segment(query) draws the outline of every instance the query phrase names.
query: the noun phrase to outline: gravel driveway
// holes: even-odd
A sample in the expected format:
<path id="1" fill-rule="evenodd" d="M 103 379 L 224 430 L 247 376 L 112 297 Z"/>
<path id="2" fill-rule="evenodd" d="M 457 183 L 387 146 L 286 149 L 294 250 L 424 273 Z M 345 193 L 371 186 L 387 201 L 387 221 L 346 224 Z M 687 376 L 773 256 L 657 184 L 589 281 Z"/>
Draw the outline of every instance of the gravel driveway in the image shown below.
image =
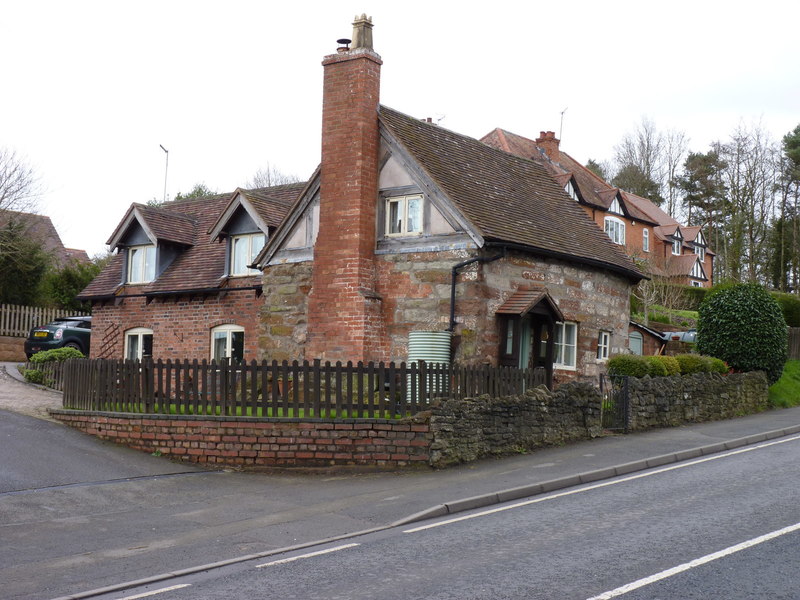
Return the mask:
<path id="1" fill-rule="evenodd" d="M 10 375 L 12 368 L 16 374 L 16 363 L 0 363 L 0 409 L 18 413 L 55 422 L 46 411 L 51 408 L 60 408 L 62 403 L 62 393 L 22 382 Z"/>

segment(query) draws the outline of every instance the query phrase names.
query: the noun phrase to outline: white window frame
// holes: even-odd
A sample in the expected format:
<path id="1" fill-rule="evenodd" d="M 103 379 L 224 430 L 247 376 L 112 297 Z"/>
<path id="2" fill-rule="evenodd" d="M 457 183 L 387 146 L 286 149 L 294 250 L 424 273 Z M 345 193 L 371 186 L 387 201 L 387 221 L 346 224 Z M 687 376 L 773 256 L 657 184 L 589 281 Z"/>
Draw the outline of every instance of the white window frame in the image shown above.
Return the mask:
<path id="1" fill-rule="evenodd" d="M 650 252 L 650 239 L 649 230 L 650 229 L 644 228 L 642 233 L 643 245 L 643 251 L 646 252 Z"/>
<path id="2" fill-rule="evenodd" d="M 410 236 L 422 235 L 423 230 L 424 198 L 422 194 L 412 194 L 410 195 L 387 197 L 385 207 L 386 212 L 385 225 L 385 233 L 387 237 Z M 410 231 L 408 229 L 408 208 L 410 200 L 419 200 L 419 208 L 417 228 Z M 395 203 L 398 207 L 398 211 L 402 216 L 400 220 L 400 230 L 393 232 L 392 211 L 392 207 Z"/>
<path id="3" fill-rule="evenodd" d="M 604 331 L 600 330 L 598 337 L 597 358 L 600 361 L 605 361 L 609 358 L 611 343 L 611 333 L 608 331 Z"/>
<path id="4" fill-rule="evenodd" d="M 698 257 L 701 262 L 704 262 L 705 258 L 705 247 L 697 245 L 695 245 L 694 250 L 694 252 Z"/>
<path id="5" fill-rule="evenodd" d="M 225 343 L 224 354 L 225 355 L 216 360 L 225 359 L 231 359 L 233 352 L 233 342 L 232 344 L 233 333 L 238 332 L 242 333 L 243 340 L 242 357 L 244 361 L 244 337 L 245 331 L 244 327 L 234 324 L 225 324 L 219 326 L 213 327 L 210 332 L 210 358 L 215 360 L 215 342 L 216 334 L 221 333 L 225 333 Z"/>
<path id="6" fill-rule="evenodd" d="M 124 358 L 134 360 L 142 360 L 144 357 L 143 353 L 144 349 L 144 336 L 151 336 L 151 351 L 152 353 L 153 330 L 148 328 L 140 327 L 135 327 L 124 332 Z M 129 357 L 131 343 L 132 339 L 136 339 L 136 357 Z M 148 357 L 152 359 L 152 354 Z"/>
<path id="7" fill-rule="evenodd" d="M 682 253 L 683 239 L 678 229 L 674 235 L 673 233 L 672 250 L 672 255 L 681 255 Z"/>
<path id="8" fill-rule="evenodd" d="M 126 282 L 135 284 L 142 283 L 148 283 L 154 280 L 156 276 L 157 264 L 156 265 L 157 255 L 157 250 L 154 244 L 145 245 L 129 246 L 127 249 L 127 271 Z M 134 269 L 134 257 L 138 252 L 143 252 L 143 258 L 138 269 Z M 151 255 L 151 271 L 147 270 L 148 260 L 148 255 Z"/>
<path id="9" fill-rule="evenodd" d="M 702 282 L 694 280 L 691 281 L 691 286 L 694 287 L 703 287 L 703 286 Z"/>
<path id="10" fill-rule="evenodd" d="M 619 197 L 615 197 L 610 206 L 608 210 L 610 212 L 616 213 L 622 215 L 624 214 L 619 201 Z"/>
<path id="11" fill-rule="evenodd" d="M 625 245 L 625 222 L 618 218 L 607 216 L 604 220 L 604 230 L 614 244 Z"/>
<path id="12" fill-rule="evenodd" d="M 232 276 L 248 276 L 257 275 L 261 272 L 257 269 L 248 268 L 248 265 L 253 263 L 256 256 L 266 243 L 266 235 L 261 232 L 248 234 L 238 235 L 231 236 L 230 245 L 229 274 Z M 238 243 L 245 243 L 247 246 L 247 255 L 248 257 L 247 264 L 241 265 L 236 265 L 236 247 Z M 261 238 L 261 244 L 256 247 L 254 243 L 257 238 Z"/>
<path id="13" fill-rule="evenodd" d="M 567 193 L 574 201 L 579 202 L 580 200 L 576 190 L 575 186 L 571 180 L 566 183 L 565 190 Z"/>
<path id="14" fill-rule="evenodd" d="M 576 370 L 577 366 L 577 340 L 578 322 L 558 322 L 555 324 L 554 355 L 554 367 L 563 370 Z M 564 362 L 565 348 L 572 350 L 571 355 L 571 361 Z M 565 336 L 570 338 L 566 340 Z"/>

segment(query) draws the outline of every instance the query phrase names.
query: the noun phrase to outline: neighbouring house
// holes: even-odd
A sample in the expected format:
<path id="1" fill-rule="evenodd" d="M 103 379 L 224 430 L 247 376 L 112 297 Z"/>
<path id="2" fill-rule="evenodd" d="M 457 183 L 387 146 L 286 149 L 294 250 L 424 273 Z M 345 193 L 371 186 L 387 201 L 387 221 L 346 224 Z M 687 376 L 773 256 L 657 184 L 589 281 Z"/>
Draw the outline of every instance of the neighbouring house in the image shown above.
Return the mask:
<path id="1" fill-rule="evenodd" d="M 261 272 L 251 268 L 253 259 L 280 223 L 304 184 L 292 184 L 254 190 L 237 190 L 232 193 L 169 202 L 159 207 L 133 204 L 107 242 L 116 253 L 108 265 L 78 298 L 93 302 L 93 339 L 91 354 L 93 358 L 236 359 L 252 359 L 258 355 L 261 301 Z"/>
<path id="2" fill-rule="evenodd" d="M 372 20 L 363 15 L 354 22 L 353 38 L 324 60 L 321 164 L 306 184 L 261 190 L 238 190 L 231 195 L 168 203 L 158 209 L 134 204 L 108 241 L 118 255 L 81 296 L 94 302 L 94 356 L 110 357 L 316 359 L 335 361 L 401 361 L 409 359 L 409 335 L 418 330 L 435 330 L 451 336 L 450 356 L 461 363 L 543 367 L 551 384 L 582 378 L 596 379 L 610 354 L 627 351 L 630 289 L 644 277 L 630 257 L 601 230 L 540 161 L 515 155 L 379 104 L 381 58 L 372 48 Z"/>
<path id="3" fill-rule="evenodd" d="M 23 227 L 28 237 L 37 241 L 52 258 L 55 266 L 61 267 L 72 261 L 88 263 L 89 258 L 85 250 L 69 248 L 65 247 L 52 221 L 48 216 L 31 213 L 6 210 L 1 210 L 0 215 L 0 228 L 7 227 L 11 222 Z"/>
<path id="4" fill-rule="evenodd" d="M 481 139 L 485 144 L 533 160 L 543 165 L 566 191 L 607 234 L 614 243 L 624 247 L 629 256 L 642 263 L 649 274 L 669 279 L 673 283 L 698 287 L 711 287 L 713 283 L 713 265 L 714 253 L 709 249 L 701 227 L 683 225 L 648 199 L 617 188 L 606 182 L 560 149 L 560 142 L 552 131 L 542 132 L 535 141 L 501 129 L 495 129 Z"/>

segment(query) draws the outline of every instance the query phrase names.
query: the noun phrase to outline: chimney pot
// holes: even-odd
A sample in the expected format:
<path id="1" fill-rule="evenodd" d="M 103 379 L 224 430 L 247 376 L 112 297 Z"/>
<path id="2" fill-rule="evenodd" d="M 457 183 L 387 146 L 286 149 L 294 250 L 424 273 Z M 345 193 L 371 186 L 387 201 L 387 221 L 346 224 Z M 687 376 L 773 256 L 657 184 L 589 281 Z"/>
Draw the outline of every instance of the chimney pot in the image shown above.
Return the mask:
<path id="1" fill-rule="evenodd" d="M 365 13 L 360 16 L 356 15 L 353 24 L 353 36 L 352 34 L 353 44 L 352 49 L 363 48 L 370 50 L 373 50 L 372 28 L 373 28 L 372 18 L 367 16 Z"/>

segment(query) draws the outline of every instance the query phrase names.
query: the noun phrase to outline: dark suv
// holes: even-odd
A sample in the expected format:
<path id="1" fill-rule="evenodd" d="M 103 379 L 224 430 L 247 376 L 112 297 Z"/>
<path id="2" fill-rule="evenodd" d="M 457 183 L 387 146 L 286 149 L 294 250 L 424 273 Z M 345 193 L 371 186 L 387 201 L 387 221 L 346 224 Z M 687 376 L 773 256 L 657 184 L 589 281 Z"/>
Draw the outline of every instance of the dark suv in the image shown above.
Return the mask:
<path id="1" fill-rule="evenodd" d="M 77 316 L 60 318 L 48 324 L 36 327 L 31 330 L 24 346 L 25 353 L 28 358 L 40 351 L 64 347 L 75 348 L 87 356 L 90 348 L 91 316 Z"/>

